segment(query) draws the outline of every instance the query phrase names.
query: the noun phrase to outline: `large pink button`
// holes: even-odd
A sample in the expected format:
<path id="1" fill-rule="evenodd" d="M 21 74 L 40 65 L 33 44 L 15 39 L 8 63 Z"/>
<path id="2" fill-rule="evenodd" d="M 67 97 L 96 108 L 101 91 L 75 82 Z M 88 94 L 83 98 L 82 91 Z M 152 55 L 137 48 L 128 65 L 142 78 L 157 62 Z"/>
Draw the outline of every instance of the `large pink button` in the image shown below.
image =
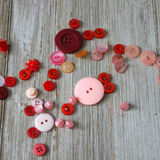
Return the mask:
<path id="1" fill-rule="evenodd" d="M 160 55 L 158 58 L 157 56 L 155 63 L 154 62 L 154 67 L 158 70 L 160 70 Z"/>
<path id="2" fill-rule="evenodd" d="M 33 106 L 35 107 L 37 105 L 42 105 L 43 107 L 43 100 L 39 98 L 35 98 L 34 100 L 33 98 L 32 105 Z"/>
<path id="3" fill-rule="evenodd" d="M 90 55 L 93 60 L 97 61 L 101 60 L 103 56 L 102 53 L 97 51 L 98 50 L 94 50 L 90 53 L 92 54 Z"/>
<path id="4" fill-rule="evenodd" d="M 63 52 L 59 51 L 54 51 L 56 52 L 51 53 L 50 57 L 49 57 L 52 64 L 57 65 L 61 65 L 65 60 L 65 56 Z"/>
<path id="5" fill-rule="evenodd" d="M 108 51 L 108 44 L 102 42 L 100 43 L 96 46 L 96 50 L 102 53 L 104 53 Z"/>
<path id="6" fill-rule="evenodd" d="M 160 85 L 160 74 L 158 74 L 156 78 L 158 84 Z"/>
<path id="7" fill-rule="evenodd" d="M 75 94 L 75 96 L 79 102 L 85 105 L 92 105 L 96 104 L 103 98 L 104 94 L 104 88 L 101 82 L 95 78 L 89 77 L 81 79 L 77 84 L 76 84 L 74 92 Z"/>
<path id="8" fill-rule="evenodd" d="M 135 45 L 128 45 L 127 47 L 126 45 L 125 52 L 126 56 L 128 56 L 130 58 L 136 58 L 139 54 L 139 48 Z"/>
<path id="9" fill-rule="evenodd" d="M 0 87 L 2 87 L 4 85 L 5 81 L 4 77 L 0 75 Z"/>

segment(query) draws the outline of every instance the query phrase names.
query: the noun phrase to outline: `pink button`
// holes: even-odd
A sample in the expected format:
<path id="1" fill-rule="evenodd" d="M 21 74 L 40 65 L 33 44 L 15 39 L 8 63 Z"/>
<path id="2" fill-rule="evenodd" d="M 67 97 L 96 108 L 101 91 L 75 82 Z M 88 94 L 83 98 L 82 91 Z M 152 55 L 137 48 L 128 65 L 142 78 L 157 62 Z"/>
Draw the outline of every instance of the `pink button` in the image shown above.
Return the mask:
<path id="1" fill-rule="evenodd" d="M 97 61 L 101 60 L 103 56 L 102 53 L 98 52 L 97 50 L 93 50 L 91 53 L 91 55 L 90 55 L 93 60 Z"/>
<path id="2" fill-rule="evenodd" d="M 139 54 L 139 48 L 135 45 L 129 45 L 125 47 L 125 53 L 127 57 L 132 58 L 136 58 Z"/>
<path id="3" fill-rule="evenodd" d="M 124 62 L 125 61 L 119 60 L 115 65 L 115 70 L 119 73 L 121 74 L 125 72 L 127 68 Z"/>
<path id="4" fill-rule="evenodd" d="M 53 117 L 49 114 L 45 113 L 42 113 L 36 117 L 35 121 L 35 125 L 38 130 L 42 132 L 46 132 L 52 129 L 54 125 L 54 121 Z"/>
<path id="5" fill-rule="evenodd" d="M 64 120 L 60 118 L 55 121 L 55 124 L 58 128 L 62 128 L 64 125 Z"/>
<path id="6" fill-rule="evenodd" d="M 71 105 L 76 105 L 77 104 L 77 100 L 75 96 L 73 96 L 68 99 L 68 103 L 73 104 Z"/>
<path id="7" fill-rule="evenodd" d="M 114 65 L 119 61 L 124 61 L 124 60 L 123 56 L 119 54 L 115 54 L 115 56 L 114 54 L 112 58 L 112 62 Z"/>
<path id="8" fill-rule="evenodd" d="M 158 74 L 156 78 L 158 84 L 160 85 L 160 74 Z"/>
<path id="9" fill-rule="evenodd" d="M 37 113 L 42 113 L 43 111 L 43 106 L 41 105 L 37 105 L 34 107 L 34 111 Z"/>
<path id="10" fill-rule="evenodd" d="M 5 81 L 4 77 L 0 75 L 0 87 L 2 87 L 5 83 Z"/>
<path id="11" fill-rule="evenodd" d="M 47 109 L 51 109 L 55 106 L 54 105 L 52 101 L 47 101 L 46 103 L 45 101 L 44 107 Z"/>
<path id="12" fill-rule="evenodd" d="M 154 62 L 154 67 L 158 70 L 160 70 L 160 55 L 158 58 L 157 56 L 155 63 Z"/>
<path id="13" fill-rule="evenodd" d="M 34 100 L 33 98 L 32 105 L 33 106 L 35 107 L 37 105 L 42 105 L 43 107 L 43 100 L 39 98 L 35 98 Z"/>
<path id="14" fill-rule="evenodd" d="M 54 51 L 56 52 L 51 53 L 50 57 L 49 57 L 52 64 L 57 65 L 61 65 L 65 60 L 65 56 L 63 52 L 59 51 Z"/>
<path id="15" fill-rule="evenodd" d="M 29 99 L 33 99 L 37 97 L 38 95 L 38 91 L 34 88 L 29 88 L 28 90 L 27 88 L 26 95 Z"/>
<path id="16" fill-rule="evenodd" d="M 96 45 L 96 50 L 102 53 L 104 53 L 108 51 L 108 44 L 101 42 L 103 43 L 98 43 L 97 47 Z"/>
<path id="17" fill-rule="evenodd" d="M 130 108 L 129 107 L 128 103 L 124 102 L 121 102 L 120 107 L 120 108 L 122 111 L 126 111 Z"/>
<path id="18" fill-rule="evenodd" d="M 33 149 L 34 154 L 38 156 L 43 156 L 46 152 L 46 146 L 44 144 L 40 143 L 39 143 L 35 145 Z"/>
<path id="19" fill-rule="evenodd" d="M 70 129 L 74 127 L 74 123 L 70 120 L 66 120 L 65 125 L 67 129 Z"/>
<path id="20" fill-rule="evenodd" d="M 75 94 L 75 96 L 79 102 L 85 105 L 92 105 L 96 104 L 103 98 L 104 94 L 104 88 L 101 82 L 95 78 L 89 77 L 81 79 L 77 84 L 76 84 L 74 92 Z"/>
<path id="21" fill-rule="evenodd" d="M 140 61 L 145 65 L 151 65 L 156 61 L 156 57 L 154 53 L 150 51 L 143 51 L 140 55 Z"/>

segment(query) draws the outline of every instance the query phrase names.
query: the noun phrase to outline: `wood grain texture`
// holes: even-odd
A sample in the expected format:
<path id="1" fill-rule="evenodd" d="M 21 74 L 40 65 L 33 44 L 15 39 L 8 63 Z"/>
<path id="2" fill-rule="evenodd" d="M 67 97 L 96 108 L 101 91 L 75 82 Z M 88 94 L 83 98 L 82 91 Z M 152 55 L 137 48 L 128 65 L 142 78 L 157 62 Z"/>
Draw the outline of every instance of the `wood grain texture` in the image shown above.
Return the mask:
<path id="1" fill-rule="evenodd" d="M 140 62 L 139 58 L 133 59 L 125 58 L 128 68 L 126 72 L 122 75 L 116 73 L 111 61 L 113 53 L 112 48 L 116 43 L 121 43 L 125 45 L 132 44 L 139 46 L 140 50 L 151 50 L 158 56 L 160 52 L 160 37 L 159 33 L 160 27 L 160 0 L 137 0 L 133 1 L 127 0 L 86 0 L 27 0 L 0 0 L 0 38 L 5 39 L 11 44 L 10 52 L 5 55 L 0 53 L 0 75 L 7 76 L 14 76 L 17 80 L 17 84 L 14 88 L 9 88 L 9 97 L 5 100 L 0 102 L 0 160 L 38 160 L 52 160 L 122 160 L 159 160 L 160 156 L 160 140 L 159 136 L 160 130 L 160 89 L 155 79 L 159 72 L 152 67 L 145 66 Z M 61 77 L 54 82 L 57 84 L 56 90 L 49 92 L 44 91 L 43 84 L 48 79 L 47 74 L 48 69 L 52 67 L 56 68 L 60 70 L 60 66 L 53 66 L 49 61 L 49 56 L 51 52 L 57 50 L 54 43 L 54 37 L 61 29 L 68 28 L 68 23 L 71 18 L 76 18 L 82 21 L 79 30 L 81 33 L 87 29 L 93 30 L 99 27 L 106 29 L 107 35 L 104 39 L 97 39 L 95 38 L 91 41 L 84 41 L 82 49 L 86 49 L 89 52 L 94 49 L 97 43 L 102 41 L 106 42 L 110 45 L 110 49 L 101 61 L 97 62 L 90 59 L 90 52 L 86 57 L 79 59 L 72 55 L 67 55 L 67 60 L 74 64 L 75 69 L 72 73 L 68 74 L 61 73 Z M 24 113 L 24 107 L 32 102 L 25 97 L 25 90 L 32 86 L 39 89 L 39 97 L 45 100 L 50 100 L 55 101 L 56 105 L 54 109 L 45 112 L 51 113 L 56 118 L 70 119 L 74 121 L 76 126 L 73 130 L 68 130 L 64 128 L 60 129 L 55 128 L 51 131 L 47 133 L 41 133 L 39 137 L 35 139 L 28 138 L 26 133 L 28 128 L 34 126 L 34 120 L 36 116 L 32 117 L 27 117 Z M 97 77 L 100 72 L 107 72 L 113 76 L 111 80 L 116 86 L 116 91 L 112 94 L 106 95 L 100 103 L 94 106 L 85 106 L 77 103 L 75 114 L 69 116 L 64 116 L 61 112 L 61 107 L 74 93 L 74 86 L 81 78 L 90 76 Z M 36 57 L 41 63 L 41 68 L 37 73 L 33 73 L 31 79 L 25 82 L 20 80 L 18 76 L 19 71 L 26 67 L 25 62 Z M 44 157 L 36 157 L 33 153 L 32 148 L 37 143 L 46 143 L 48 151 Z M 119 104 L 123 101 L 130 103 L 131 109 L 127 112 L 122 112 L 119 108 Z"/>

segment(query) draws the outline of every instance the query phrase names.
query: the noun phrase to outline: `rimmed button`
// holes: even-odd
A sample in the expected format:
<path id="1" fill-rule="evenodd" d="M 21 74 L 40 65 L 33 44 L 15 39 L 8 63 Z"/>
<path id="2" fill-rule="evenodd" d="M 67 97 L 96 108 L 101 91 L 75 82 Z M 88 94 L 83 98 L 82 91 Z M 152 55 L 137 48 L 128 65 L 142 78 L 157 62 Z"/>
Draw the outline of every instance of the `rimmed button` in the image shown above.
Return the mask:
<path id="1" fill-rule="evenodd" d="M 103 57 L 102 53 L 97 51 L 98 50 L 93 50 L 91 53 L 90 57 L 94 60 L 97 61 L 101 60 Z"/>
<path id="2" fill-rule="evenodd" d="M 77 29 L 80 25 L 80 23 L 78 19 L 71 19 L 69 22 L 69 24 L 70 28 L 75 29 Z"/>
<path id="3" fill-rule="evenodd" d="M 35 138 L 39 136 L 39 131 L 36 127 L 32 127 L 28 129 L 27 133 L 30 138 Z"/>
<path id="4" fill-rule="evenodd" d="M 47 91 L 52 91 L 54 88 L 54 83 L 51 81 L 46 81 L 43 85 L 44 89 Z"/>
<path id="5" fill-rule="evenodd" d="M 139 48 L 135 45 L 128 45 L 127 47 L 126 45 L 125 52 L 126 56 L 130 58 L 136 58 L 139 54 Z"/>
<path id="6" fill-rule="evenodd" d="M 104 72 L 102 73 L 100 73 L 98 77 L 98 78 L 102 83 L 106 83 L 110 81 L 110 75 Z"/>
<path id="7" fill-rule="evenodd" d="M 23 80 L 28 80 L 31 76 L 31 74 L 29 70 L 25 69 L 24 69 L 20 71 L 19 74 L 19 78 Z"/>
<path id="8" fill-rule="evenodd" d="M 116 44 L 113 49 L 116 54 L 123 54 L 125 50 L 125 47 L 121 44 Z"/>
<path id="9" fill-rule="evenodd" d="M 25 114 L 28 116 L 33 116 L 35 114 L 34 107 L 30 105 L 28 106 L 26 106 L 24 110 Z"/>
<path id="10" fill-rule="evenodd" d="M 51 68 L 53 69 L 48 70 L 48 77 L 52 79 L 56 79 L 59 78 L 59 71 L 57 69 Z"/>
<path id="11" fill-rule="evenodd" d="M 103 38 L 105 35 L 105 31 L 101 28 L 96 28 L 94 31 L 94 36 L 97 38 Z"/>
<path id="12" fill-rule="evenodd" d="M 8 92 L 7 88 L 3 87 L 0 87 L 0 100 L 2 100 L 6 98 L 7 98 L 8 94 Z"/>
<path id="13" fill-rule="evenodd" d="M 119 73 L 121 74 L 125 72 L 127 68 L 127 67 L 123 60 L 119 60 L 115 65 L 115 70 Z"/>
<path id="14" fill-rule="evenodd" d="M 158 70 L 160 70 L 160 56 L 158 57 L 157 57 L 154 63 L 154 67 Z"/>
<path id="15" fill-rule="evenodd" d="M 49 58 L 51 63 L 55 65 L 61 65 L 65 60 L 65 54 L 63 52 L 59 51 L 56 51 L 52 53 L 51 54 Z"/>
<path id="16" fill-rule="evenodd" d="M 72 63 L 70 62 L 64 62 L 61 66 L 61 70 L 65 73 L 71 73 L 72 72 L 74 68 Z"/>
<path id="17" fill-rule="evenodd" d="M 5 85 L 8 87 L 13 87 L 16 83 L 16 81 L 14 77 L 7 77 L 5 80 Z"/>
<path id="18" fill-rule="evenodd" d="M 106 93 L 110 93 L 114 92 L 114 90 L 115 88 L 113 83 L 109 82 L 108 82 L 104 84 L 104 90 Z"/>
<path id="19" fill-rule="evenodd" d="M 0 87 L 4 85 L 5 83 L 5 81 L 4 77 L 0 75 Z"/>
<path id="20" fill-rule="evenodd" d="M 118 61 L 123 61 L 124 63 L 124 59 L 123 56 L 119 54 L 114 54 L 116 55 L 113 55 L 112 59 L 112 63 L 115 65 Z"/>
<path id="21" fill-rule="evenodd" d="M 93 39 L 94 35 L 92 31 L 90 30 L 85 30 L 83 33 L 83 37 L 85 40 L 89 40 Z"/>
<path id="22" fill-rule="evenodd" d="M 63 114 L 67 115 L 71 115 L 73 113 L 74 109 L 74 108 L 71 104 L 67 103 L 63 105 L 61 109 Z"/>
<path id="23" fill-rule="evenodd" d="M 47 150 L 45 145 L 41 143 L 39 143 L 35 145 L 33 149 L 34 154 L 38 156 L 43 156 L 46 152 Z"/>
<path id="24" fill-rule="evenodd" d="M 96 49 L 98 52 L 105 53 L 107 52 L 109 47 L 107 46 L 109 45 L 103 42 L 99 43 L 98 43 L 96 47 Z"/>
<path id="25" fill-rule="evenodd" d="M 26 90 L 26 95 L 29 99 L 33 99 L 37 97 L 38 95 L 38 90 L 34 88 L 30 88 Z"/>

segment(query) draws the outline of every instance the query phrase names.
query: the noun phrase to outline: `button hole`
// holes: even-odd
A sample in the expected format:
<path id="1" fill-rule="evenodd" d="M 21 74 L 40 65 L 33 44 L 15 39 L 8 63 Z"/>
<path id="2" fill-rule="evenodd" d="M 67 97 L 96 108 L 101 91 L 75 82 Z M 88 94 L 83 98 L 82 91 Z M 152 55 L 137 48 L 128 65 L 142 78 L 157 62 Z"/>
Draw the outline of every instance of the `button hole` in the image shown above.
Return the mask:
<path id="1" fill-rule="evenodd" d="M 92 88 L 89 89 L 92 90 Z"/>
<path id="2" fill-rule="evenodd" d="M 43 124 L 43 122 L 40 123 Z"/>
<path id="3" fill-rule="evenodd" d="M 48 120 L 45 120 L 45 122 L 48 122 Z"/>
<path id="4" fill-rule="evenodd" d="M 86 91 L 86 93 L 89 93 L 89 91 Z"/>

